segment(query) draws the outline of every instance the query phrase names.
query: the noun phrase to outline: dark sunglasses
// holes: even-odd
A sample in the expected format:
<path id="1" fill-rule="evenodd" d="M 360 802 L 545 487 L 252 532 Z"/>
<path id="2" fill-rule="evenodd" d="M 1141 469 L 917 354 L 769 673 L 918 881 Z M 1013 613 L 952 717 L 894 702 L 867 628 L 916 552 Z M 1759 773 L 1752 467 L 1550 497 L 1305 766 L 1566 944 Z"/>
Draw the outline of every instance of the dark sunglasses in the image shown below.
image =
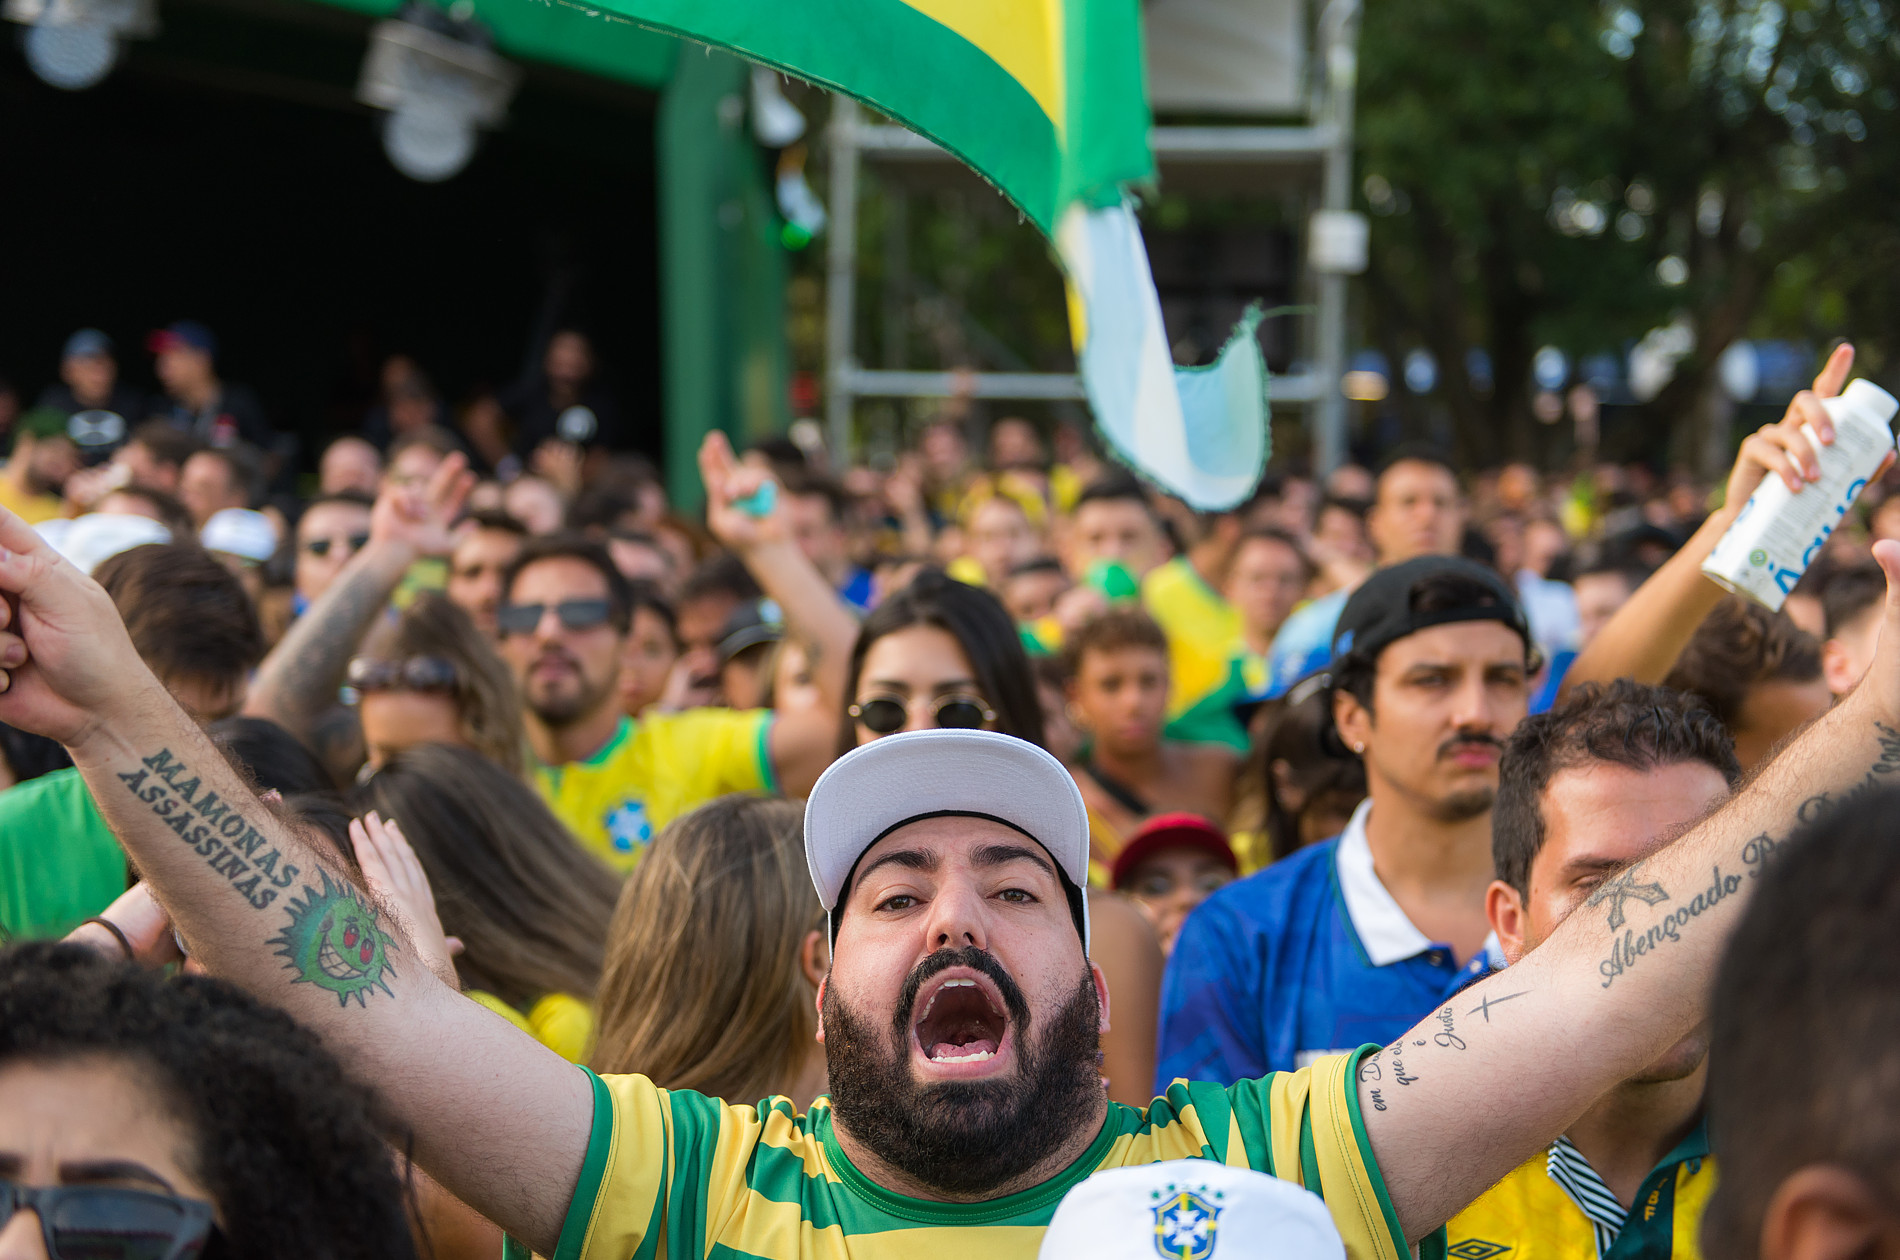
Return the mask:
<path id="1" fill-rule="evenodd" d="M 563 601 L 552 606 L 562 627 L 571 632 L 591 630 L 607 623 L 611 612 L 609 601 L 602 599 L 576 599 Z M 497 612 L 498 626 L 502 636 L 534 632 L 549 606 L 544 603 L 503 605 Z"/>
<path id="2" fill-rule="evenodd" d="M 936 727 L 956 729 L 978 729 L 998 716 L 982 700 L 968 695 L 953 694 L 939 698 L 931 707 Z M 890 696 L 877 696 L 850 706 L 848 713 L 857 722 L 876 735 L 889 735 L 902 729 L 908 720 L 908 706 L 900 699 Z"/>
<path id="3" fill-rule="evenodd" d="M 310 540 L 303 544 L 303 550 L 309 554 L 321 558 L 329 555 L 337 539 L 329 537 L 323 537 Z M 362 550 L 369 541 L 369 533 L 355 533 L 347 536 L 345 540 L 352 553 Z"/>
<path id="4" fill-rule="evenodd" d="M 355 697 L 367 692 L 390 691 L 440 692 L 455 690 L 460 675 L 452 662 L 437 656 L 418 656 L 394 660 L 358 656 L 351 659 L 347 667 L 344 697 L 346 703 L 352 703 Z"/>
<path id="5" fill-rule="evenodd" d="M 200 1255 L 214 1231 L 212 1206 L 206 1202 L 140 1190 L 87 1186 L 30 1187 L 0 1178 L 0 1229 L 21 1209 L 31 1209 L 37 1215 L 49 1260 L 186 1260 Z"/>

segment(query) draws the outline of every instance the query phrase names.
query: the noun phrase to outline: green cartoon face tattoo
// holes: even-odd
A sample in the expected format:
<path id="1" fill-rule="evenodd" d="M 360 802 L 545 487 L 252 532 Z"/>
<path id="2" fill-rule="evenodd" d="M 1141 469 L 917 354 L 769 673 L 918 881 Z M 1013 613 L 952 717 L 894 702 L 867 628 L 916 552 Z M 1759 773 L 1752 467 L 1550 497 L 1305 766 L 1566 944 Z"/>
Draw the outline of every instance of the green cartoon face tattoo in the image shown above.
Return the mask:
<path id="1" fill-rule="evenodd" d="M 352 886 L 333 882 L 326 872 L 319 871 L 322 892 L 304 884 L 301 897 L 291 899 L 288 925 L 268 943 L 276 946 L 288 969 L 297 973 L 293 983 L 311 983 L 337 995 L 341 1006 L 353 997 L 365 1007 L 370 991 L 377 988 L 394 997 L 385 980 L 395 974 L 387 955 L 396 948 L 393 938 L 377 925 L 378 910 L 363 901 Z"/>

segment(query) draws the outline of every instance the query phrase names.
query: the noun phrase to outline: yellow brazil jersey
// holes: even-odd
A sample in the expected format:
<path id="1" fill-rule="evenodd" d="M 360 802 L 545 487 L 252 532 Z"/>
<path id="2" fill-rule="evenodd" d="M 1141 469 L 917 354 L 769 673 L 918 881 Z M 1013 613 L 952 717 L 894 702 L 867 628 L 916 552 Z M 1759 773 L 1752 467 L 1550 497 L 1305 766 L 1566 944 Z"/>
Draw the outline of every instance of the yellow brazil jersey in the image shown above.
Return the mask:
<path id="1" fill-rule="evenodd" d="M 731 1106 L 692 1092 L 662 1090 L 640 1075 L 594 1078 L 595 1113 L 589 1148 L 553 1260 L 625 1260 L 629 1257 L 719 1257 L 730 1260 L 935 1260 L 939 1257 L 1032 1260 L 1061 1197 L 1078 1182 L 1099 1170 L 1191 1157 L 1250 1167 L 1302 1184 L 1325 1199 L 1353 1260 L 1399 1260 L 1409 1256 L 1361 1121 L 1351 1068 L 1375 1046 L 1228 1088 L 1178 1081 L 1144 1110 L 1111 1102 L 1101 1134 L 1067 1171 L 1040 1186 L 1002 1199 L 964 1204 L 929 1202 L 898 1195 L 872 1182 L 849 1162 L 836 1140 L 826 1099 L 801 1116 L 784 1097 L 749 1106 Z"/>
<path id="2" fill-rule="evenodd" d="M 624 717 L 606 746 L 586 761 L 534 766 L 534 783 L 550 809 L 585 846 L 622 872 L 632 869 L 657 831 L 675 817 L 721 795 L 737 792 L 776 792 L 769 751 L 770 711 L 699 708 L 675 714 L 646 713 L 636 722 Z"/>
<path id="3" fill-rule="evenodd" d="M 1183 555 L 1152 569 L 1141 581 L 1141 600 L 1145 609 L 1163 629 L 1169 641 L 1171 686 L 1168 716 L 1175 718 L 1221 686 L 1228 679 L 1230 664 L 1243 648 L 1240 617 L 1222 595 L 1210 587 Z"/>
<path id="4" fill-rule="evenodd" d="M 1715 1161 L 1709 1156 L 1706 1130 L 1700 1125 L 1648 1175 L 1619 1229 L 1606 1229 L 1579 1206 L 1579 1197 L 1592 1203 L 1607 1195 L 1599 1180 L 1594 1187 L 1569 1176 L 1571 1191 L 1558 1182 L 1564 1175 L 1557 1155 L 1542 1153 L 1520 1166 L 1449 1222 L 1444 1234 L 1445 1256 L 1465 1260 L 1701 1260 L 1698 1236 L 1703 1211 L 1716 1183 Z M 1599 1217 L 1619 1215 L 1622 1207 L 1610 1200 L 1607 1213 L 1601 1206 L 1593 1208 Z"/>
<path id="5" fill-rule="evenodd" d="M 574 1063 L 584 1062 L 593 1049 L 595 1018 L 591 1005 L 583 999 L 567 993 L 549 993 L 540 998 L 524 1014 L 495 995 L 481 990 L 465 990 L 465 996 L 502 1016 L 544 1045 Z"/>
<path id="6" fill-rule="evenodd" d="M 5 479 L 0 479 L 0 506 L 13 512 L 29 525 L 34 525 L 58 518 L 64 514 L 64 502 L 59 496 L 25 492 L 16 492 Z"/>

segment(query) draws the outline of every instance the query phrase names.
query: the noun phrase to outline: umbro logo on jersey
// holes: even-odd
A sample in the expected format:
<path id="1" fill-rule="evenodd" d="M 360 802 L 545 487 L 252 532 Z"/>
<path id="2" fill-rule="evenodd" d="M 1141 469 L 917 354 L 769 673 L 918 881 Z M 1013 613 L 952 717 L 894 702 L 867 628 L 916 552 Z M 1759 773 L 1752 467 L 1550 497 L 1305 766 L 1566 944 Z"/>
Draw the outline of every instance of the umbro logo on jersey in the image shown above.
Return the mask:
<path id="1" fill-rule="evenodd" d="M 1460 1241 L 1447 1249 L 1447 1256 L 1460 1260 L 1490 1260 L 1513 1250 L 1510 1246 L 1474 1238 Z"/>

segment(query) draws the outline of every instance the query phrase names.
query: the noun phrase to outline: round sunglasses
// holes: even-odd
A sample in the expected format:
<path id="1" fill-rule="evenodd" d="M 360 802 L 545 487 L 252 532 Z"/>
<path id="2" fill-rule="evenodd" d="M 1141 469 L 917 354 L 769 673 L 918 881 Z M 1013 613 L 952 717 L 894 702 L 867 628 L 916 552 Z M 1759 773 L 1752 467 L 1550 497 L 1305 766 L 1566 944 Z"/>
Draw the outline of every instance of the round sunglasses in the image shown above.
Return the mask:
<path id="1" fill-rule="evenodd" d="M 0 1178 L 0 1229 L 22 1208 L 36 1213 L 49 1260 L 190 1260 L 201 1255 L 215 1228 L 211 1203 L 159 1193 L 121 1188 L 89 1186 L 31 1187 Z"/>
<path id="2" fill-rule="evenodd" d="M 934 723 L 938 728 L 977 729 L 996 719 L 996 713 L 980 698 L 964 694 L 952 694 L 937 698 L 931 706 Z M 909 712 L 907 703 L 897 696 L 880 695 L 852 704 L 848 710 L 849 716 L 874 734 L 881 736 L 898 732 L 906 725 Z"/>

